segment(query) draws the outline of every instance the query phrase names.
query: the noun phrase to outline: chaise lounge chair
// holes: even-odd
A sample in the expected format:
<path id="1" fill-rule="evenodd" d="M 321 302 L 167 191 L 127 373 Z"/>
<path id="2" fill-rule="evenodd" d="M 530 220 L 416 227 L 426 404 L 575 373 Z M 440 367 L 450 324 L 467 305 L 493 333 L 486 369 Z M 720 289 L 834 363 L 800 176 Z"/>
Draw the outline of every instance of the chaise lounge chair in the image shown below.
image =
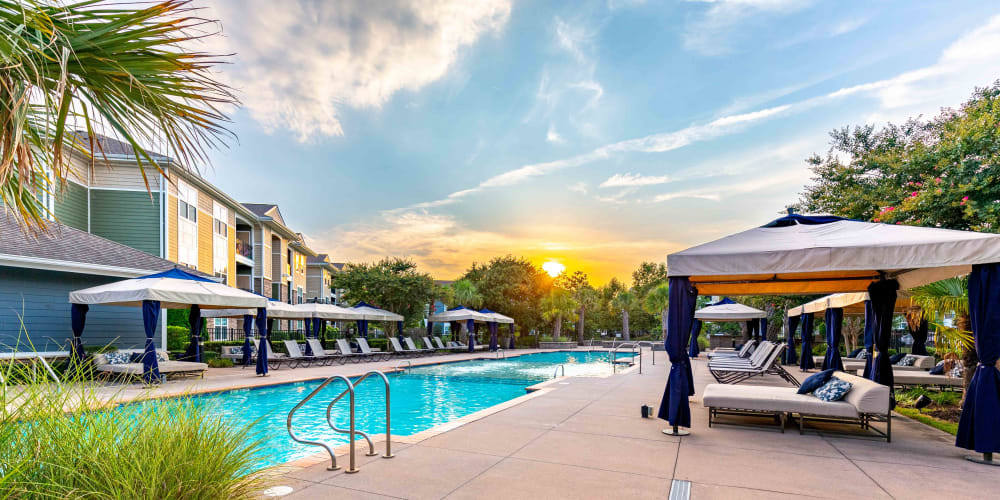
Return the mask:
<path id="1" fill-rule="evenodd" d="M 308 367 L 317 362 L 326 362 L 325 358 L 314 356 L 306 356 L 302 353 L 297 341 L 293 340 L 284 340 L 283 342 L 288 352 L 288 361 L 291 368 L 295 368 L 304 364 Z"/>
<path id="2" fill-rule="evenodd" d="M 756 341 L 751 339 L 744 344 L 739 351 L 733 350 L 716 350 L 708 353 L 708 359 L 737 357 L 740 358 L 748 358 L 756 349 L 757 345 Z"/>
<path id="3" fill-rule="evenodd" d="M 429 351 L 436 352 L 438 349 L 432 342 L 428 337 L 424 336 L 422 340 Z"/>
<path id="4" fill-rule="evenodd" d="M 310 339 L 306 339 L 307 343 L 314 354 L 317 353 L 322 353 L 321 357 L 329 361 L 327 364 L 331 364 L 335 362 L 344 363 L 345 359 L 336 352 L 338 351 L 324 349 L 319 339 L 311 338 Z"/>
<path id="5" fill-rule="evenodd" d="M 142 354 L 144 349 L 134 349 L 132 350 L 120 350 L 116 352 L 99 354 L 94 356 L 94 366 L 96 371 L 109 375 L 117 375 L 125 378 L 132 377 L 142 377 L 144 368 L 142 362 L 130 362 L 133 354 Z M 164 351 L 157 349 L 158 367 L 160 373 L 166 381 L 172 376 L 197 375 L 202 377 L 209 366 L 205 363 L 169 360 L 168 354 Z"/>
<path id="6" fill-rule="evenodd" d="M 391 353 L 378 351 L 378 352 L 372 350 L 368 344 L 366 339 L 362 337 L 356 338 L 356 340 L 363 356 L 370 357 L 372 361 L 383 360 L 387 360 L 391 357 Z"/>
<path id="7" fill-rule="evenodd" d="M 431 349 L 423 349 L 417 348 L 413 340 L 409 337 L 404 337 L 403 340 L 409 350 L 415 352 L 419 355 L 426 355 L 433 354 L 434 351 Z"/>
<path id="8" fill-rule="evenodd" d="M 834 376 L 853 385 L 842 401 L 825 402 L 810 394 L 797 394 L 797 389 L 786 387 L 710 384 L 703 391 L 702 400 L 705 407 L 709 408 L 709 426 L 716 424 L 718 415 L 773 416 L 781 423 L 781 431 L 784 432 L 784 422 L 788 416 L 798 416 L 800 434 L 804 432 L 806 420 L 839 423 L 854 423 L 891 442 L 891 413 L 889 388 L 870 380 L 843 372 L 837 372 Z M 872 426 L 871 422 L 886 422 L 885 432 L 881 432 Z M 824 428 L 823 433 L 835 432 Z"/>
<path id="9" fill-rule="evenodd" d="M 421 353 L 405 348 L 396 337 L 389 337 L 390 344 L 393 350 L 396 355 L 403 356 L 416 356 Z"/>
<path id="10" fill-rule="evenodd" d="M 275 353 L 270 345 L 270 340 L 265 344 L 267 351 L 267 360 L 269 369 L 279 369 L 282 363 L 289 363 L 289 357 L 283 353 Z M 260 352 L 260 338 L 253 340 L 256 354 Z M 256 362 L 256 356 L 254 356 L 252 362 Z"/>
<path id="11" fill-rule="evenodd" d="M 359 362 L 363 360 L 368 356 L 353 352 L 347 340 L 345 339 L 337 339 L 336 341 L 341 358 L 345 361 L 355 362 Z"/>
<path id="12" fill-rule="evenodd" d="M 758 358 L 755 362 L 738 363 L 737 360 L 717 362 L 713 360 L 709 362 L 709 371 L 717 381 L 723 384 L 737 384 L 756 376 L 762 376 L 766 374 L 773 374 L 779 376 L 796 387 L 800 385 L 799 381 L 780 365 L 780 356 L 787 345 L 777 345 L 768 342 L 759 349 L 767 351 L 766 357 Z"/>

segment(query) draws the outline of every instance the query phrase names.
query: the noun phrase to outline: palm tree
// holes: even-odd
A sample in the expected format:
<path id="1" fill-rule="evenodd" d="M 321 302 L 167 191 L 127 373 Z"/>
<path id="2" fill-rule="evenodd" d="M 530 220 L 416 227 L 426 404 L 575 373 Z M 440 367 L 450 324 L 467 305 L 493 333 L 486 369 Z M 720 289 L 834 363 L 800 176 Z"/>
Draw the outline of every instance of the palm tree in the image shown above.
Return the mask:
<path id="1" fill-rule="evenodd" d="M 629 310 L 633 309 L 637 303 L 637 298 L 635 293 L 632 289 L 620 291 L 614 298 L 614 306 L 622 311 L 623 331 L 623 340 L 630 340 L 629 325 Z"/>
<path id="2" fill-rule="evenodd" d="M 659 314 L 661 318 L 662 331 L 663 339 L 666 340 L 668 311 L 669 301 L 669 287 L 667 283 L 661 283 L 650 290 L 645 297 L 643 301 L 643 307 L 646 312 L 650 314 Z M 691 341 L 697 342 L 697 338 Z"/>
<path id="3" fill-rule="evenodd" d="M 971 323 L 969 315 L 968 290 L 968 276 L 956 278 L 950 278 L 912 289 L 912 304 L 920 307 L 925 318 L 934 323 L 936 328 L 936 349 L 949 350 L 961 358 L 965 368 L 964 380 L 966 388 L 970 382 L 978 361 L 971 332 Z M 939 320 L 950 314 L 954 314 L 954 328 L 945 327 Z"/>
<path id="4" fill-rule="evenodd" d="M 477 288 L 469 279 L 461 279 L 451 284 L 452 296 L 457 304 L 465 305 L 472 308 L 479 308 L 482 303 L 482 297 Z"/>
<path id="5" fill-rule="evenodd" d="M 599 301 L 599 293 L 590 286 L 585 286 L 577 289 L 573 294 L 574 299 L 579 305 L 578 314 L 578 323 L 577 328 L 578 344 L 583 346 L 585 331 L 585 318 L 587 310 L 596 307 Z"/>
<path id="6" fill-rule="evenodd" d="M 553 340 L 555 341 L 561 337 L 562 320 L 565 318 L 571 321 L 575 319 L 574 315 L 578 305 L 569 292 L 563 289 L 554 287 L 541 301 L 542 316 L 545 320 L 554 322 L 553 333 Z"/>
<path id="7" fill-rule="evenodd" d="M 233 135 L 224 126 L 228 120 L 222 109 L 238 102 L 228 87 L 214 79 L 213 67 L 221 57 L 189 50 L 191 41 L 208 36 L 204 29 L 211 22 L 197 17 L 188 0 L 171 0 L 134 6 L 83 1 L 68 3 L 39 0 L 0 0 L 0 33 L 2 41 L 0 83 L 0 200 L 26 229 L 43 228 L 49 213 L 39 196 L 63 188 L 69 175 L 68 154 L 72 149 L 86 156 L 102 154 L 100 145 L 88 142 L 106 128 L 132 146 L 145 179 L 148 165 L 163 173 L 143 146 L 158 143 L 166 154 L 187 165 L 207 158 L 206 150 L 221 145 Z"/>

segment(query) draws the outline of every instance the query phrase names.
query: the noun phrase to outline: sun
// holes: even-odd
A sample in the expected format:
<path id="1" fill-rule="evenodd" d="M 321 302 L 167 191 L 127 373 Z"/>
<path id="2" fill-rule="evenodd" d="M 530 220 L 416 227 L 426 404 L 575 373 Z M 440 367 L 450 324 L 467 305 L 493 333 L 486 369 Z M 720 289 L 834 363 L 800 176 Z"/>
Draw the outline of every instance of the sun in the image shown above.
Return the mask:
<path id="1" fill-rule="evenodd" d="M 556 277 L 562 273 L 565 269 L 565 265 L 562 264 L 556 261 L 548 261 L 542 264 L 542 269 L 546 272 L 552 277 Z"/>

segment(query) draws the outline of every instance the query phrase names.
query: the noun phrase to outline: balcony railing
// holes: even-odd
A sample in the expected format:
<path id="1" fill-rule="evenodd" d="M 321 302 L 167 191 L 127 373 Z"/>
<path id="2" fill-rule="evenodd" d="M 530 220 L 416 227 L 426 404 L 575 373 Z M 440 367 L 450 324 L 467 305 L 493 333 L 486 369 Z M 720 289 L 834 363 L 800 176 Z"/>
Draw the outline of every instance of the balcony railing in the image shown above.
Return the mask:
<path id="1" fill-rule="evenodd" d="M 251 243 L 240 239 L 236 239 L 235 245 L 237 254 L 245 257 L 251 259 L 253 258 L 253 248 Z"/>

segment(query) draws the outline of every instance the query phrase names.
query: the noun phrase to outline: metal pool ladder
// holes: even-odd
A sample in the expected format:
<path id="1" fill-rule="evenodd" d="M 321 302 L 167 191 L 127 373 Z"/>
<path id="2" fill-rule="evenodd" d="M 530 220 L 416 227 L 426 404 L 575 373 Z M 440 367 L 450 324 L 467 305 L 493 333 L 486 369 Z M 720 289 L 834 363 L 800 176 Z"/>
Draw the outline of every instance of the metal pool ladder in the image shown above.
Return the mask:
<path id="1" fill-rule="evenodd" d="M 499 347 L 498 348 L 495 355 L 495 359 L 501 359 L 501 358 L 505 359 L 505 353 L 503 348 Z"/>
<path id="2" fill-rule="evenodd" d="M 556 366 L 554 371 L 553 378 L 559 377 L 558 376 L 561 368 L 562 374 L 562 376 L 565 376 L 565 365 L 563 364 L 559 364 L 561 365 Z"/>
<path id="3" fill-rule="evenodd" d="M 298 410 L 327 386 L 336 381 L 343 381 L 347 387 L 327 405 L 326 420 L 331 429 L 337 432 L 349 435 L 349 466 L 345 473 L 355 473 L 359 471 L 356 466 L 355 451 L 356 435 L 360 434 L 367 442 L 369 446 L 368 456 L 377 455 L 369 435 L 363 431 L 356 430 L 355 411 L 355 388 L 366 379 L 376 374 L 383 380 L 385 387 L 385 416 L 386 426 L 385 453 L 382 458 L 393 458 L 391 451 L 390 391 L 390 382 L 383 372 L 374 369 L 365 374 L 353 383 L 348 378 L 341 375 L 334 375 L 328 378 L 293 407 L 286 418 L 286 429 L 292 439 L 300 443 L 322 447 L 327 451 L 331 459 L 331 465 L 328 470 L 339 470 L 334 452 L 331 446 L 325 442 L 301 438 L 292 430 L 292 419 L 294 414 Z M 346 395 L 349 395 L 349 429 L 338 428 L 333 422 L 332 415 L 332 407 Z"/>
<path id="4" fill-rule="evenodd" d="M 639 374 L 642 374 L 642 353 L 641 346 L 636 342 L 631 342 L 629 343 L 623 343 L 613 347 L 609 354 L 610 356 L 609 361 L 613 367 L 613 372 L 616 372 L 617 366 L 618 365 L 616 356 L 617 352 L 620 348 L 629 349 L 632 354 L 633 361 L 637 352 L 639 357 Z"/>

